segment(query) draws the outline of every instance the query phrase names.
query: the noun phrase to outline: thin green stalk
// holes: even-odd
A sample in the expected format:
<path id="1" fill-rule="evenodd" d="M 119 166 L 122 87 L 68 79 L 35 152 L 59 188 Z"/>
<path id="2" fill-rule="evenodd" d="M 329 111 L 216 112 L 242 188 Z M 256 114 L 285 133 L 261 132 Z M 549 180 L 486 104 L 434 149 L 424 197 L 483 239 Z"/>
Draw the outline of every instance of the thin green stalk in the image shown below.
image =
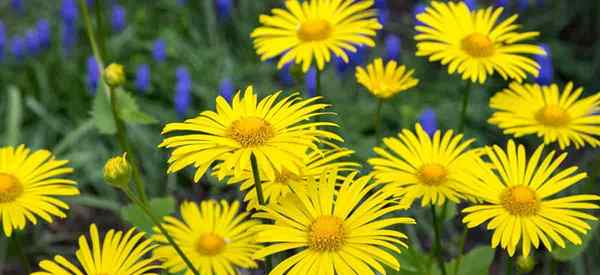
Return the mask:
<path id="1" fill-rule="evenodd" d="M 147 204 L 136 197 L 133 193 L 129 188 L 124 188 L 123 190 L 130 200 L 140 207 L 145 214 L 150 218 L 152 222 L 159 230 L 165 237 L 169 243 L 176 251 L 179 256 L 185 263 L 190 271 L 195 275 L 200 275 L 200 274 L 192 263 L 172 237 L 168 232 L 162 225 L 161 221 L 151 212 Z"/>
<path id="2" fill-rule="evenodd" d="M 317 67 L 316 72 L 316 83 L 315 96 L 320 96 L 322 95 L 321 88 L 321 75 L 322 73 Z"/>
<path id="3" fill-rule="evenodd" d="M 442 273 L 442 275 L 446 275 L 447 273 L 445 267 L 444 262 L 441 255 L 441 244 L 440 229 L 439 224 L 436 213 L 435 206 L 434 204 L 431 204 L 431 211 L 435 236 L 435 242 L 433 250 L 434 257 L 436 258 L 439 267 Z"/>
<path id="4" fill-rule="evenodd" d="M 506 264 L 506 275 L 512 275 L 513 273 L 513 260 L 511 256 L 507 255 Z"/>
<path id="5" fill-rule="evenodd" d="M 464 228 L 462 236 L 459 243 L 459 254 L 455 263 L 454 270 L 454 275 L 458 275 L 459 273 L 460 265 L 462 264 L 462 260 L 464 252 L 465 245 L 468 234 L 468 227 L 464 226 Z"/>
<path id="6" fill-rule="evenodd" d="M 262 185 L 259 172 L 257 160 L 254 154 L 251 154 L 250 158 L 251 160 L 251 164 L 254 182 L 258 200 L 261 206 L 265 206 L 266 204 L 263 193 Z M 265 268 L 267 273 L 271 270 L 272 266 L 272 261 L 271 257 L 267 257 L 265 260 Z"/>
<path id="7" fill-rule="evenodd" d="M 21 237 L 16 234 L 12 237 L 14 243 L 17 255 L 18 256 L 21 263 L 22 267 L 26 273 L 26 274 L 30 274 L 32 272 L 30 263 L 24 251 L 23 246 L 21 239 Z"/>
<path id="8" fill-rule="evenodd" d="M 380 137 L 380 129 L 381 111 L 383 103 L 383 99 L 379 98 L 376 99 L 378 100 L 376 110 L 374 114 L 374 121 L 375 137 L 377 141 Z"/>
<path id="9" fill-rule="evenodd" d="M 469 101 L 471 86 L 471 82 L 467 82 L 467 86 L 464 91 L 463 98 L 461 114 L 458 130 L 459 133 L 463 133 L 465 129 L 467 117 L 467 112 Z"/>

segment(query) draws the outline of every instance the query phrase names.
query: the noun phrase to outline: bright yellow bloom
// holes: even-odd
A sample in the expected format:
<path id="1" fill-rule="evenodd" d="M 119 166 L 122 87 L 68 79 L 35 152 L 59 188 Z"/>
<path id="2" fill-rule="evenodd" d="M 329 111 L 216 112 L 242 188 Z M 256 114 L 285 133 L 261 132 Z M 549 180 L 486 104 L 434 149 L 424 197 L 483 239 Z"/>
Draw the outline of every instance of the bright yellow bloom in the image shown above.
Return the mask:
<path id="1" fill-rule="evenodd" d="M 416 132 L 405 129 L 398 134 L 398 138 L 392 137 L 384 138 L 383 142 L 388 149 L 377 147 L 373 148 L 379 157 L 369 159 L 368 163 L 373 166 L 373 174 L 378 183 L 386 184 L 385 188 L 394 193 L 397 197 L 401 197 L 400 204 L 406 207 L 410 207 L 416 198 L 421 198 L 421 206 L 425 207 L 430 204 L 443 205 L 446 199 L 457 202 L 465 196 L 458 191 L 460 184 L 470 181 L 466 171 L 474 161 L 474 152 L 466 150 L 475 139 L 463 140 L 463 134 L 455 135 L 451 129 L 443 134 L 438 129 L 431 138 L 425 131 L 420 124 L 416 124 Z"/>
<path id="2" fill-rule="evenodd" d="M 259 20 L 262 25 L 254 30 L 251 35 L 254 40 L 254 46 L 262 61 L 282 55 L 278 64 L 278 68 L 282 68 L 287 63 L 294 60 L 298 63 L 302 63 L 303 71 L 307 72 L 314 58 L 320 71 L 326 63 L 330 61 L 333 54 L 342 58 L 346 62 L 350 61 L 346 51 L 356 52 L 359 45 L 374 47 L 376 31 L 382 28 L 377 19 L 377 13 L 373 6 L 373 0 L 356 1 L 350 0 L 308 0 L 301 3 L 297 0 L 285 1 L 286 9 L 276 8 L 271 11 L 272 15 L 261 15 Z"/>
<path id="3" fill-rule="evenodd" d="M 519 15 L 512 15 L 498 24 L 497 23 L 504 8 L 490 8 L 471 11 L 464 2 L 442 2 L 436 1 L 416 18 L 424 24 L 415 26 L 418 33 L 415 37 L 417 41 L 417 56 L 429 56 L 429 61 L 440 61 L 444 65 L 448 65 L 448 72 L 452 74 L 458 72 L 464 80 L 469 79 L 473 82 L 484 83 L 487 77 L 497 71 L 505 80 L 510 78 L 520 82 L 527 77 L 526 72 L 536 77 L 539 73 L 539 65 L 527 55 L 545 55 L 545 51 L 537 45 L 520 43 L 521 42 L 538 36 L 539 32 L 530 32 L 520 33 L 515 31 L 521 26 L 514 24 Z"/>
<path id="4" fill-rule="evenodd" d="M 118 87 L 123 85 L 124 84 L 126 80 L 126 76 L 124 68 L 121 64 L 113 63 L 111 64 L 105 68 L 104 73 L 104 79 L 107 85 L 111 86 L 112 87 Z"/>
<path id="5" fill-rule="evenodd" d="M 306 187 L 310 178 L 321 175 L 325 170 L 336 169 L 339 171 L 352 171 L 361 166 L 356 162 L 342 161 L 341 159 L 351 155 L 353 151 L 338 147 L 338 148 L 325 149 L 321 148 L 318 150 L 309 149 L 303 159 L 304 165 L 300 167 L 300 174 L 294 174 L 284 169 L 281 173 L 276 173 L 275 178 L 261 178 L 264 197 L 266 203 L 278 202 L 283 197 L 292 192 L 292 188 L 296 192 L 306 192 Z M 246 191 L 245 199 L 248 203 L 247 207 L 251 209 L 257 208 L 259 204 L 254 184 L 254 180 L 252 171 L 244 171 L 243 178 L 231 178 L 229 183 L 235 184 L 241 182 L 241 190 Z M 218 174 L 218 168 L 216 172 Z"/>
<path id="6" fill-rule="evenodd" d="M 105 181 L 114 186 L 120 188 L 126 188 L 130 181 L 132 172 L 132 168 L 127 159 L 127 154 L 124 152 L 122 156 L 117 156 L 112 158 L 107 161 L 104 167 L 103 176 Z"/>
<path id="7" fill-rule="evenodd" d="M 259 223 L 254 220 L 245 220 L 249 213 L 239 213 L 239 203 L 234 201 L 231 205 L 224 201 L 219 202 L 213 201 L 203 201 L 200 206 L 192 202 L 185 202 L 181 204 L 181 212 L 182 220 L 170 216 L 164 218 L 165 222 L 163 225 L 197 270 L 204 275 L 215 274 L 224 275 L 237 274 L 235 268 L 254 268 L 258 266 L 252 257 L 261 246 L 256 243 L 256 227 Z M 157 228 L 154 228 L 156 240 L 161 244 L 154 250 L 154 254 L 164 261 L 164 265 L 171 273 L 177 273 L 185 270 L 186 275 L 194 274 L 187 267 L 183 260 L 179 257 L 176 251 L 167 241 Z"/>
<path id="8" fill-rule="evenodd" d="M 72 196 L 80 194 L 75 181 L 65 179 L 57 177 L 74 172 L 73 169 L 65 166 L 68 162 L 67 160 L 56 160 L 48 150 L 40 150 L 32 152 L 22 145 L 16 148 L 12 147 L 0 147 L 0 220 L 5 235 L 10 237 L 14 229 L 20 230 L 26 227 L 27 220 L 36 225 L 38 217 L 50 223 L 53 221 L 53 216 L 65 218 L 64 209 L 70 209 L 67 204 L 55 197 L 58 196 Z"/>
<path id="9" fill-rule="evenodd" d="M 270 178 L 286 170 L 299 175 L 299 168 L 304 165 L 304 157 L 307 147 L 317 148 L 315 144 L 325 138 L 341 140 L 339 136 L 331 132 L 319 129 L 323 126 L 338 126 L 334 123 L 326 122 L 311 122 L 306 120 L 326 113 L 319 112 L 329 105 L 315 103 L 319 98 L 302 99 L 295 94 L 277 101 L 280 92 L 270 95 L 258 102 L 251 86 L 246 89 L 243 97 L 239 91 L 234 97 L 231 105 L 222 97 L 217 98 L 217 112 L 205 111 L 195 118 L 189 119 L 182 123 L 169 123 L 163 130 L 163 134 L 175 131 L 188 131 L 192 133 L 166 138 L 159 146 L 174 149 L 169 160 L 170 166 L 168 172 L 173 173 L 191 165 L 197 168 L 194 181 L 198 181 L 212 163 L 221 162 L 220 168 L 223 175 L 233 175 L 239 178 L 245 170 L 250 170 L 250 155 L 255 154 L 260 170 Z"/>
<path id="10" fill-rule="evenodd" d="M 161 267 L 153 263 L 158 259 L 151 257 L 145 259 L 145 255 L 155 247 L 150 239 L 141 241 L 145 233 L 138 233 L 134 234 L 134 227 L 125 233 L 122 231 L 116 231 L 112 229 L 107 232 L 103 239 L 100 238 L 96 225 L 92 224 L 90 227 L 90 232 L 91 248 L 87 239 L 84 235 L 79 237 L 79 248 L 75 254 L 81 268 L 72 263 L 64 257 L 59 255 L 55 256 L 53 260 L 43 260 L 38 264 L 43 271 L 33 273 L 30 275 L 80 275 L 84 274 L 93 275 L 158 275 Z"/>
<path id="11" fill-rule="evenodd" d="M 467 214 L 463 221 L 470 229 L 488 221 L 487 229 L 494 231 L 491 243 L 494 248 L 500 244 L 512 257 L 520 241 L 523 255 L 528 256 L 532 245 L 537 249 L 541 241 L 548 250 L 552 249 L 550 241 L 554 241 L 561 247 L 565 246 L 564 238 L 577 245 L 583 243 L 575 231 L 584 234 L 592 228 L 583 220 L 598 220 L 594 216 L 584 213 L 578 209 L 598 209 L 598 205 L 591 201 L 600 200 L 598 195 L 572 195 L 549 199 L 558 193 L 585 178 L 587 173 L 576 173 L 578 167 L 570 167 L 563 170 L 557 170 L 566 157 L 566 152 L 555 158 L 555 151 L 542 158 L 543 144 L 527 159 L 524 145 L 515 145 L 515 141 L 509 140 L 506 151 L 498 146 L 484 148 L 488 163 L 480 163 L 470 169 L 479 180 L 466 186 L 466 190 L 483 200 L 483 204 L 466 208 L 463 212 Z M 494 168 L 489 168 L 490 162 Z"/>
<path id="12" fill-rule="evenodd" d="M 377 58 L 370 64 L 365 69 L 357 65 L 355 75 L 358 82 L 359 83 L 369 90 L 370 93 L 379 98 L 386 99 L 390 98 L 400 92 L 404 91 L 417 85 L 419 80 L 412 77 L 414 70 L 407 71 L 405 65 L 398 66 L 397 62 L 393 60 L 389 61 L 385 66 L 381 58 Z"/>
<path id="13" fill-rule="evenodd" d="M 573 89 L 573 84 L 569 82 L 561 93 L 558 86 L 554 84 L 547 86 L 540 86 L 536 84 L 525 84 L 511 83 L 509 87 L 494 95 L 490 101 L 490 107 L 496 110 L 488 122 L 502 128 L 504 134 L 511 134 L 517 137 L 533 134 L 543 138 L 545 144 L 557 142 L 562 150 L 573 143 L 576 149 L 588 144 L 594 147 L 600 145 L 600 116 L 598 112 L 600 108 L 600 93 L 584 98 L 580 98 L 584 88 Z"/>
<path id="14" fill-rule="evenodd" d="M 271 244 L 258 252 L 255 257 L 260 258 L 286 250 L 295 249 L 296 254 L 283 260 L 269 273 L 270 275 L 289 274 L 318 274 L 322 275 L 349 274 L 374 275 L 376 270 L 379 274 L 386 274 L 383 264 L 399 270 L 400 265 L 391 252 L 400 253 L 398 246 L 407 247 L 403 240 L 407 238 L 405 234 L 388 228 L 395 225 L 416 223 L 411 217 L 382 217 L 400 209 L 399 205 L 390 205 L 389 195 L 374 190 L 376 185 L 368 183 L 372 179 L 368 176 L 356 178 L 357 172 L 352 173 L 344 178 L 339 190 L 335 190 L 339 175 L 334 169 L 323 173 L 318 179 L 312 178 L 308 186 L 307 192 L 298 192 L 287 199 L 261 208 L 265 211 L 260 216 L 273 220 L 275 224 L 266 224 L 258 226 L 258 241 Z"/>

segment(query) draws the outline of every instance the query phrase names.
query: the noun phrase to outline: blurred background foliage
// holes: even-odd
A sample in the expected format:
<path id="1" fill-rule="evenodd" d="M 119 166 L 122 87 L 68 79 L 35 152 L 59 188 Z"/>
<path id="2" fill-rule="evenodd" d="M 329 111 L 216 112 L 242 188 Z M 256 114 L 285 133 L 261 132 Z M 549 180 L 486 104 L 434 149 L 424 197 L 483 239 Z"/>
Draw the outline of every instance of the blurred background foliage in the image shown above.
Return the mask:
<path id="1" fill-rule="evenodd" d="M 118 62 L 126 66 L 129 81 L 122 92 L 129 113 L 128 128 L 138 155 L 142 156 L 143 176 L 157 213 L 164 215 L 175 211 L 176 201 L 212 198 L 242 199 L 237 186 L 225 186 L 208 175 L 198 184 L 192 184 L 192 169 L 174 175 L 165 175 L 167 152 L 156 147 L 161 140 L 160 131 L 165 123 L 192 117 L 200 111 L 213 108 L 215 97 L 253 84 L 261 96 L 279 90 L 310 95 L 314 88 L 314 72 L 304 75 L 294 65 L 278 72 L 273 61 L 261 62 L 254 52 L 249 34 L 258 24 L 258 17 L 283 1 L 214 0 L 88 1 L 93 16 L 100 11 L 102 20 L 93 22 L 100 32 L 106 62 Z M 55 254 L 72 252 L 75 239 L 93 221 L 103 228 L 136 225 L 148 231 L 149 226 L 134 207 L 125 205 L 119 193 L 103 183 L 101 167 L 108 158 L 119 153 L 115 139 L 110 135 L 112 127 L 103 91 L 98 90 L 98 73 L 86 35 L 79 7 L 74 0 L 1 0 L 0 5 L 0 140 L 3 145 L 25 144 L 34 149 L 49 148 L 61 159 L 70 159 L 82 196 L 70 200 L 72 207 L 69 218 L 49 225 L 32 226 L 20 234 L 26 239 L 26 252 L 32 263 Z M 378 55 L 393 58 L 416 70 L 415 76 L 421 80 L 418 86 L 397 96 L 382 107 L 382 128 L 385 135 L 392 135 L 404 127 L 412 128 L 419 118 L 436 122 L 440 129 L 457 128 L 462 91 L 468 87 L 457 75 L 448 75 L 443 67 L 415 56 L 414 33 L 414 10 L 428 1 L 390 0 L 377 2 L 384 26 L 375 49 L 361 49 L 348 65 L 331 62 L 322 76 L 323 94 L 338 116 L 330 118 L 341 124 L 339 131 L 346 140 L 345 146 L 356 151 L 355 160 L 365 163 L 377 143 L 372 122 L 377 103 L 354 79 L 354 66 L 368 62 Z M 586 95 L 600 90 L 600 17 L 600 1 L 517 0 L 493 1 L 480 0 L 469 3 L 481 7 L 501 5 L 506 7 L 505 15 L 519 13 L 524 30 L 542 32 L 538 41 L 550 47 L 554 82 L 561 84 L 571 81 L 586 88 Z M 534 274 L 593 274 L 600 271 L 600 231 L 594 230 L 583 247 L 558 250 L 552 254 L 537 252 Z M 497 128 L 485 123 L 491 112 L 487 104 L 490 96 L 508 85 L 497 77 L 483 85 L 473 85 L 466 135 L 477 138 L 477 145 L 504 143 L 507 139 Z M 459 274 L 488 274 L 498 274 L 503 253 L 494 252 L 487 246 L 490 235 L 476 229 L 468 237 L 464 267 Z M 431 226 L 424 222 L 407 229 L 412 239 L 411 248 L 400 256 L 402 267 L 400 274 L 437 274 L 424 250 L 428 251 L 432 234 Z M 597 172 L 600 168 L 597 150 L 588 149 L 570 154 L 569 164 L 577 164 L 594 176 L 578 187 L 581 191 L 598 193 Z M 455 249 L 462 227 L 456 213 L 457 206 L 451 205 L 445 219 L 448 261 L 460 253 Z M 23 274 L 24 270 L 13 255 L 14 245 L 3 237 L 0 241 L 0 274 Z M 407 213 L 425 222 L 428 212 L 416 209 Z M 521 142 L 532 148 L 541 142 L 534 138 L 522 138 Z"/>

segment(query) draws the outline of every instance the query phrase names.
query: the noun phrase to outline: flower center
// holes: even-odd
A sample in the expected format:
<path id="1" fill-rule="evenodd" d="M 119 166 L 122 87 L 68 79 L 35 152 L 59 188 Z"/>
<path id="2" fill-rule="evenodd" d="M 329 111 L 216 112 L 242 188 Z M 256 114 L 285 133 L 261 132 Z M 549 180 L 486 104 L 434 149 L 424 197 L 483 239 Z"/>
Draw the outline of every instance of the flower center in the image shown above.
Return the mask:
<path id="1" fill-rule="evenodd" d="M 418 176 L 421 182 L 427 185 L 437 186 L 443 183 L 447 180 L 448 173 L 446 168 L 440 164 L 434 163 L 425 164 L 419 169 Z"/>
<path id="2" fill-rule="evenodd" d="M 345 237 L 344 232 L 343 222 L 340 218 L 333 216 L 328 215 L 319 217 L 310 225 L 309 240 L 309 244 L 310 248 L 319 251 L 335 251 L 341 248 L 344 242 Z"/>
<path id="3" fill-rule="evenodd" d="M 495 50 L 493 43 L 488 36 L 480 33 L 475 32 L 469 35 L 462 39 L 461 43 L 462 49 L 470 55 L 474 57 L 488 57 L 493 55 Z"/>
<path id="4" fill-rule="evenodd" d="M 237 120 L 233 122 L 227 132 L 227 135 L 238 142 L 244 147 L 249 147 L 258 146 L 263 144 L 275 135 L 274 130 L 270 123 L 261 118 L 255 117 L 246 117 Z"/>
<path id="5" fill-rule="evenodd" d="M 302 23 L 298 29 L 297 34 L 298 38 L 303 41 L 319 41 L 327 39 L 330 35 L 332 31 L 331 25 L 328 21 L 320 19 L 316 19 L 310 20 Z"/>
<path id="6" fill-rule="evenodd" d="M 11 202 L 15 200 L 24 192 L 23 187 L 21 183 L 12 175 L 4 173 L 0 173 L 0 203 L 6 203 Z"/>
<path id="7" fill-rule="evenodd" d="M 224 248 L 226 243 L 224 238 L 214 233 L 203 233 L 198 239 L 196 245 L 196 251 L 201 254 L 209 256 L 213 256 L 220 253 Z"/>
<path id="8" fill-rule="evenodd" d="M 508 210 L 511 214 L 515 215 L 524 216 L 530 216 L 535 214 L 539 208 L 539 203 L 536 197 L 535 192 L 528 187 L 524 186 L 515 186 L 509 188 L 502 193 L 500 200 L 504 208 Z"/>
<path id="9" fill-rule="evenodd" d="M 545 125 L 548 126 L 558 127 L 563 126 L 569 123 L 571 119 L 568 113 L 564 109 L 559 106 L 552 104 L 553 105 L 548 105 L 539 110 L 535 115 L 536 120 Z"/>

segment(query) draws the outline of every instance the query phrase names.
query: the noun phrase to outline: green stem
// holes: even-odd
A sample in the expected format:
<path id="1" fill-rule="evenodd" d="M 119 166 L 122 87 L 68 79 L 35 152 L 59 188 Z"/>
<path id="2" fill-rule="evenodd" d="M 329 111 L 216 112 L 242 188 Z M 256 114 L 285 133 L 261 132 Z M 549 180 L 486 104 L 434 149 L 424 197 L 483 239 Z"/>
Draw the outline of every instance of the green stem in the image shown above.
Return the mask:
<path id="1" fill-rule="evenodd" d="M 153 214 L 146 203 L 142 201 L 133 194 L 129 188 L 124 188 L 123 190 L 130 200 L 140 207 L 145 214 L 150 218 L 152 222 L 159 230 L 165 237 L 169 243 L 176 251 L 179 256 L 184 262 L 192 273 L 195 275 L 201 275 L 190 260 L 168 232 L 162 225 L 161 221 Z"/>
<path id="2" fill-rule="evenodd" d="M 465 226 L 463 232 L 462 236 L 459 243 L 459 254 L 455 263 L 454 270 L 454 275 L 458 275 L 459 273 L 460 265 L 462 264 L 462 260 L 464 252 L 465 245 L 468 234 L 468 227 Z"/>
<path id="3" fill-rule="evenodd" d="M 461 114 L 460 121 L 458 129 L 458 133 L 463 133 L 465 129 L 467 118 L 467 112 L 469 101 L 471 86 L 471 82 L 467 82 L 467 86 L 464 91 L 463 98 Z"/>
<path id="4" fill-rule="evenodd" d="M 250 158 L 251 160 L 251 164 L 254 182 L 257 195 L 258 201 L 261 206 L 265 206 L 266 204 L 263 193 L 262 185 L 259 172 L 257 160 L 254 154 L 251 154 Z M 265 260 L 265 268 L 267 273 L 271 270 L 272 266 L 272 261 L 271 257 L 267 257 Z"/>
<path id="5" fill-rule="evenodd" d="M 442 275 L 447 275 L 445 267 L 444 262 L 441 255 L 441 242 L 439 222 L 438 221 L 434 204 L 431 204 L 431 211 L 435 236 L 435 242 L 433 250 L 434 257 L 437 259 L 438 265 L 442 273 Z"/>
<path id="6" fill-rule="evenodd" d="M 14 243 L 17 255 L 18 256 L 22 266 L 27 275 L 31 273 L 31 266 L 29 261 L 24 251 L 22 241 L 20 236 L 16 234 L 13 237 L 13 243 Z"/>
<path id="7" fill-rule="evenodd" d="M 383 99 L 379 98 L 378 97 L 378 101 L 376 109 L 374 116 L 374 121 L 375 137 L 377 141 L 380 137 L 380 129 L 381 111 L 383 103 Z"/>
<path id="8" fill-rule="evenodd" d="M 322 95 L 321 90 L 321 76 L 322 72 L 317 68 L 316 69 L 316 83 L 315 96 L 320 96 Z"/>
<path id="9" fill-rule="evenodd" d="M 512 275 L 513 273 L 513 260 L 511 256 L 509 255 L 507 255 L 506 264 L 506 275 Z"/>

